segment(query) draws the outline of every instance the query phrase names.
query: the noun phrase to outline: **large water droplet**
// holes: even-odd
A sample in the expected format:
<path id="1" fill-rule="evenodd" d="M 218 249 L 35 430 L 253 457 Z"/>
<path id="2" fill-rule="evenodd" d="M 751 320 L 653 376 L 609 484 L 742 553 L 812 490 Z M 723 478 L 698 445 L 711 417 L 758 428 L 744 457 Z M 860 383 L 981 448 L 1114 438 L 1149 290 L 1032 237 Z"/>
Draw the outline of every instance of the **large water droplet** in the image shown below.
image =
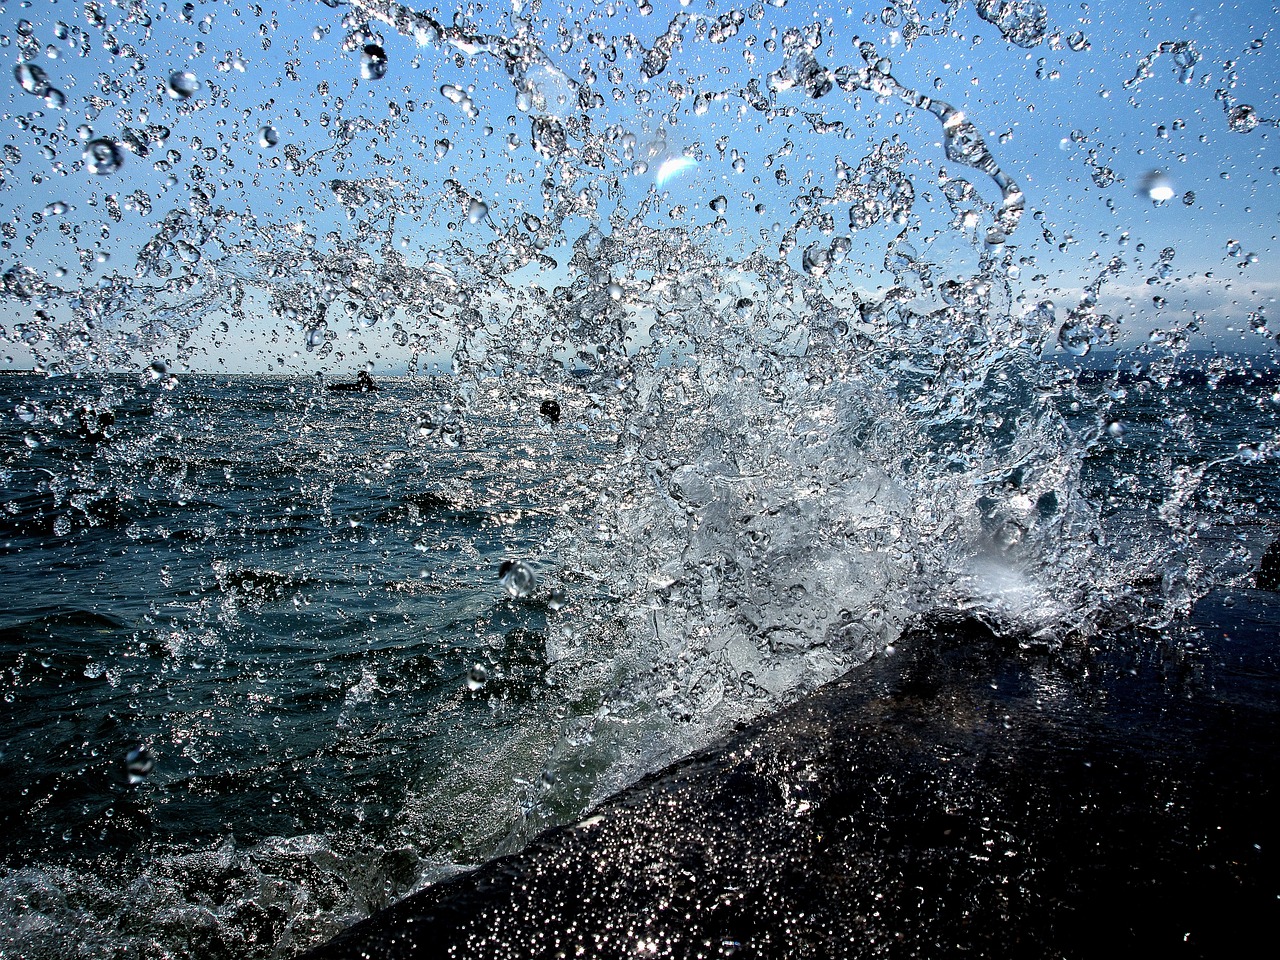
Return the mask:
<path id="1" fill-rule="evenodd" d="M 26 63 L 20 63 L 15 68 L 15 76 L 22 89 L 37 96 L 45 96 L 49 88 L 48 78 L 43 69 L 34 64 Z"/>
<path id="2" fill-rule="evenodd" d="M 469 669 L 466 682 L 469 690 L 476 692 L 482 689 L 487 682 L 488 676 L 486 668 L 482 664 L 476 663 Z"/>
<path id="3" fill-rule="evenodd" d="M 98 175 L 107 175 L 112 174 L 119 170 L 123 162 L 122 154 L 117 144 L 109 138 L 95 138 L 86 144 L 83 153 L 86 169 L 91 173 Z"/>
<path id="4" fill-rule="evenodd" d="M 146 746 L 141 745 L 128 751 L 125 758 L 126 771 L 129 783 L 135 785 L 143 782 L 154 768 L 154 760 Z"/>
<path id="5" fill-rule="evenodd" d="M 537 578 L 533 569 L 526 562 L 519 560 L 508 560 L 503 562 L 499 569 L 500 582 L 510 596 L 518 598 L 528 597 L 537 586 Z"/>
<path id="6" fill-rule="evenodd" d="M 382 46 L 375 44 L 366 44 L 362 51 L 360 72 L 363 79 L 375 80 L 382 79 L 387 72 L 388 60 L 386 53 Z"/>
<path id="7" fill-rule="evenodd" d="M 1234 132 L 1241 133 L 1249 133 L 1259 125 L 1259 119 L 1255 110 L 1250 104 L 1240 104 L 1230 109 L 1227 116 L 1229 128 Z"/>
<path id="8" fill-rule="evenodd" d="M 265 125 L 259 130 L 258 139 L 259 144 L 263 149 L 268 149 L 277 145 L 279 141 L 279 134 L 273 126 L 269 125 Z"/>
<path id="9" fill-rule="evenodd" d="M 468 219 L 470 223 L 475 224 L 480 222 L 489 216 L 489 209 L 486 203 L 478 199 L 472 199 L 469 205 L 468 212 Z"/>
<path id="10" fill-rule="evenodd" d="M 1173 181 L 1161 170 L 1152 170 L 1144 178 L 1141 189 L 1143 193 L 1156 203 L 1164 203 L 1173 197 L 1175 192 Z"/>
<path id="11" fill-rule="evenodd" d="M 1082 357 L 1089 353 L 1096 338 L 1096 334 L 1093 328 L 1086 322 L 1075 319 L 1068 319 L 1059 330 L 1058 337 L 1059 346 L 1068 354 L 1075 357 Z"/>
<path id="12" fill-rule="evenodd" d="M 192 72 L 185 70 L 171 72 L 168 80 L 167 91 L 169 97 L 176 100 L 186 100 L 195 94 L 199 87 L 199 80 Z"/>

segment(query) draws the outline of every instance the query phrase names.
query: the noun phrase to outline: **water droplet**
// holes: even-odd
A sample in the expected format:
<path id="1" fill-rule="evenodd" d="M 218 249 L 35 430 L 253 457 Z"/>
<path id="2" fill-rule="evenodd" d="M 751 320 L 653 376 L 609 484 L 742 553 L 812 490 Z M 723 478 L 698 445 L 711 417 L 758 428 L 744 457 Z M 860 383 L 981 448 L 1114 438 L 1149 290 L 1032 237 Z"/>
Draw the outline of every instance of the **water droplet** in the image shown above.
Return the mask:
<path id="1" fill-rule="evenodd" d="M 550 611 L 558 611 L 563 608 L 566 602 L 566 595 L 563 589 L 559 588 L 553 588 L 548 596 L 547 606 Z"/>
<path id="2" fill-rule="evenodd" d="M 195 94 L 199 87 L 199 80 L 192 72 L 185 70 L 179 70 L 170 74 L 167 86 L 167 92 L 169 97 L 176 100 L 186 100 Z"/>
<path id="3" fill-rule="evenodd" d="M 62 91 L 53 87 L 49 87 L 44 97 L 46 105 L 52 109 L 61 109 L 65 106 L 66 98 Z"/>
<path id="4" fill-rule="evenodd" d="M 1082 357 L 1089 353 L 1095 338 L 1095 333 L 1088 323 L 1075 319 L 1069 319 L 1061 327 L 1058 334 L 1058 341 L 1061 348 L 1071 356 Z"/>
<path id="5" fill-rule="evenodd" d="M 86 169 L 91 173 L 98 175 L 107 175 L 112 174 L 119 170 L 123 162 L 121 151 L 115 141 L 108 138 L 95 138 L 86 144 L 83 153 Z"/>
<path id="6" fill-rule="evenodd" d="M 49 88 L 48 78 L 42 68 L 37 65 L 29 63 L 20 63 L 15 68 L 15 76 L 22 89 L 37 96 L 45 96 Z"/>
<path id="7" fill-rule="evenodd" d="M 1227 116 L 1229 128 L 1234 132 L 1241 133 L 1248 133 L 1254 130 L 1259 124 L 1259 119 L 1255 110 L 1252 106 L 1245 104 L 1240 104 L 1230 109 Z"/>
<path id="8" fill-rule="evenodd" d="M 528 597 L 537 586 L 537 578 L 532 568 L 522 560 L 505 560 L 499 568 L 499 575 L 500 581 L 509 595 L 516 598 Z"/>
<path id="9" fill-rule="evenodd" d="M 360 72 L 362 78 L 372 80 L 382 79 L 387 72 L 388 60 L 386 53 L 382 46 L 375 44 L 366 44 L 362 51 Z"/>
<path id="10" fill-rule="evenodd" d="M 802 268 L 809 275 L 819 277 L 824 276 L 830 265 L 829 253 L 825 246 L 819 242 L 815 242 L 805 249 L 802 256 Z"/>
<path id="11" fill-rule="evenodd" d="M 1156 203 L 1165 203 L 1175 195 L 1175 188 L 1172 180 L 1162 170 L 1152 170 L 1143 179 L 1141 189 L 1143 193 Z"/>
<path id="12" fill-rule="evenodd" d="M 727 208 L 727 198 L 721 195 L 712 199 L 709 204 L 710 208 L 717 214 L 723 214 Z"/>
<path id="13" fill-rule="evenodd" d="M 1020 47 L 1029 48 L 1038 45 L 1044 37 L 1047 23 L 1047 12 L 1045 6 L 1037 0 L 1020 0 L 1014 3 L 1003 0 L 978 0 L 977 13 L 986 21 L 996 26 L 1008 41 Z"/>
<path id="14" fill-rule="evenodd" d="M 273 126 L 269 125 L 265 125 L 258 131 L 258 143 L 262 148 L 267 149 L 276 146 L 279 141 L 279 134 Z"/>
<path id="15" fill-rule="evenodd" d="M 437 159 L 443 159 L 448 153 L 452 146 L 451 142 L 447 139 L 440 139 L 435 142 L 435 152 Z"/>
<path id="16" fill-rule="evenodd" d="M 478 199 L 472 199 L 468 208 L 468 221 L 473 224 L 477 224 L 489 216 L 489 209 L 486 203 Z"/>
<path id="17" fill-rule="evenodd" d="M 486 669 L 481 663 L 475 663 L 468 671 L 466 683 L 469 690 L 476 692 L 482 689 L 488 681 L 488 674 Z"/>
<path id="18" fill-rule="evenodd" d="M 144 781 L 154 768 L 154 760 L 148 749 L 142 744 L 128 751 L 125 758 L 125 765 L 129 783 L 135 785 Z"/>

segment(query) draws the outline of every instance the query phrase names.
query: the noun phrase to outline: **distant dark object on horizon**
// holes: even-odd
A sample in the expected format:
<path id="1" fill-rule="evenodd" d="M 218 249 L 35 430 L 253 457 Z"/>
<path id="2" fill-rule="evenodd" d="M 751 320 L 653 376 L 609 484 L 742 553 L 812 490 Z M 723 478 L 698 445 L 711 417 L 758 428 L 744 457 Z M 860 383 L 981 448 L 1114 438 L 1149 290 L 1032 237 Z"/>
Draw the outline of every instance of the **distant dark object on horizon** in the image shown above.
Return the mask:
<path id="1" fill-rule="evenodd" d="M 561 408 L 557 401 L 553 399 L 547 399 L 541 402 L 540 411 L 541 416 L 553 424 L 557 424 L 561 416 Z"/>
<path id="2" fill-rule="evenodd" d="M 333 391 L 365 393 L 375 391 L 379 389 L 367 371 L 360 371 L 357 375 L 356 382 L 352 383 L 348 382 L 332 384 L 328 386 L 328 390 Z"/>
<path id="3" fill-rule="evenodd" d="M 1258 590 L 1280 591 L 1280 538 L 1267 548 L 1262 557 L 1255 575 L 1255 585 Z"/>

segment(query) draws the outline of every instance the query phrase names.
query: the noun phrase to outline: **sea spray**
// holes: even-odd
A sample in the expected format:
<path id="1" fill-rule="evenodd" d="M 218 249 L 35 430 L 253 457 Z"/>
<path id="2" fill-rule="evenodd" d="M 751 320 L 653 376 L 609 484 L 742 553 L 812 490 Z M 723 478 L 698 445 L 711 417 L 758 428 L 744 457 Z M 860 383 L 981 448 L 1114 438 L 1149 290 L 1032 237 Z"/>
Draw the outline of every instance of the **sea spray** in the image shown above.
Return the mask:
<path id="1" fill-rule="evenodd" d="M 545 7 L 438 13 L 380 0 L 285 12 L 87 7 L 75 16 L 12 26 L 14 127 L 4 151 L 4 331 L 15 360 L 50 376 L 18 382 L 5 430 L 6 550 L 15 577 L 9 691 L 25 719 L 8 737 L 26 792 L 11 804 L 27 852 L 5 862 L 12 942 L 24 956 L 56 955 L 72 929 L 88 947 L 262 957 L 304 945 L 422 884 L 576 816 L 614 788 L 885 651 L 915 615 L 961 610 L 1042 647 L 1097 641 L 1101 628 L 1167 624 L 1213 583 L 1240 582 L 1259 530 L 1258 470 L 1274 448 L 1274 399 L 1239 383 L 1241 411 L 1214 407 L 1216 439 L 1206 439 L 1202 395 L 1182 389 L 1186 350 L 1212 321 L 1197 304 L 1215 272 L 1149 213 L 1243 200 L 1165 157 L 1126 162 L 1121 131 L 1040 128 L 1112 65 L 1100 40 L 1039 3 L 892 4 L 853 23 L 776 3 L 712 10 L 603 7 L 572 15 Z M 1102 91 L 1139 100 L 1170 57 L 1179 80 L 1205 70 L 1199 46 L 1165 40 Z M 1248 302 L 1250 344 L 1270 343 L 1264 287 L 1251 279 L 1258 233 L 1234 222 L 1226 259 Z M 1228 93 L 1220 97 L 1226 136 L 1258 138 L 1272 122 Z M 340 398 L 323 387 L 371 365 L 378 393 Z M 1178 86 L 1190 118 L 1212 92 Z M 1222 358 L 1201 364 L 1215 386 L 1235 368 Z M 1175 137 L 1188 123 L 1160 116 Z"/>

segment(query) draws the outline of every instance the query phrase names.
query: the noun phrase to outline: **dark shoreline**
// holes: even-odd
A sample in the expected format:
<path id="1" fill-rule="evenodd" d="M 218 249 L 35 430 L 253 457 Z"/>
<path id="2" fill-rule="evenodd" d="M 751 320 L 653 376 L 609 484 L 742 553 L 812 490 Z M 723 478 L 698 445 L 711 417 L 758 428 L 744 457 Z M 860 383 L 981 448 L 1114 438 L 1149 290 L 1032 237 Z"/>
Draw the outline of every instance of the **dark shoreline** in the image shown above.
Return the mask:
<path id="1" fill-rule="evenodd" d="M 523 851 L 443 881 L 356 925 L 305 956 L 310 960 L 446 957 L 704 957 L 1093 956 L 1131 947 L 1153 955 L 1226 956 L 1264 942 L 1280 916 L 1277 813 L 1280 809 L 1280 598 L 1257 590 L 1202 601 L 1194 619 L 1163 638 L 1135 637 L 1066 656 L 1023 648 L 971 621 L 939 623 L 905 638 L 896 655 L 882 658 L 608 800 L 581 824 L 549 830 Z"/>

